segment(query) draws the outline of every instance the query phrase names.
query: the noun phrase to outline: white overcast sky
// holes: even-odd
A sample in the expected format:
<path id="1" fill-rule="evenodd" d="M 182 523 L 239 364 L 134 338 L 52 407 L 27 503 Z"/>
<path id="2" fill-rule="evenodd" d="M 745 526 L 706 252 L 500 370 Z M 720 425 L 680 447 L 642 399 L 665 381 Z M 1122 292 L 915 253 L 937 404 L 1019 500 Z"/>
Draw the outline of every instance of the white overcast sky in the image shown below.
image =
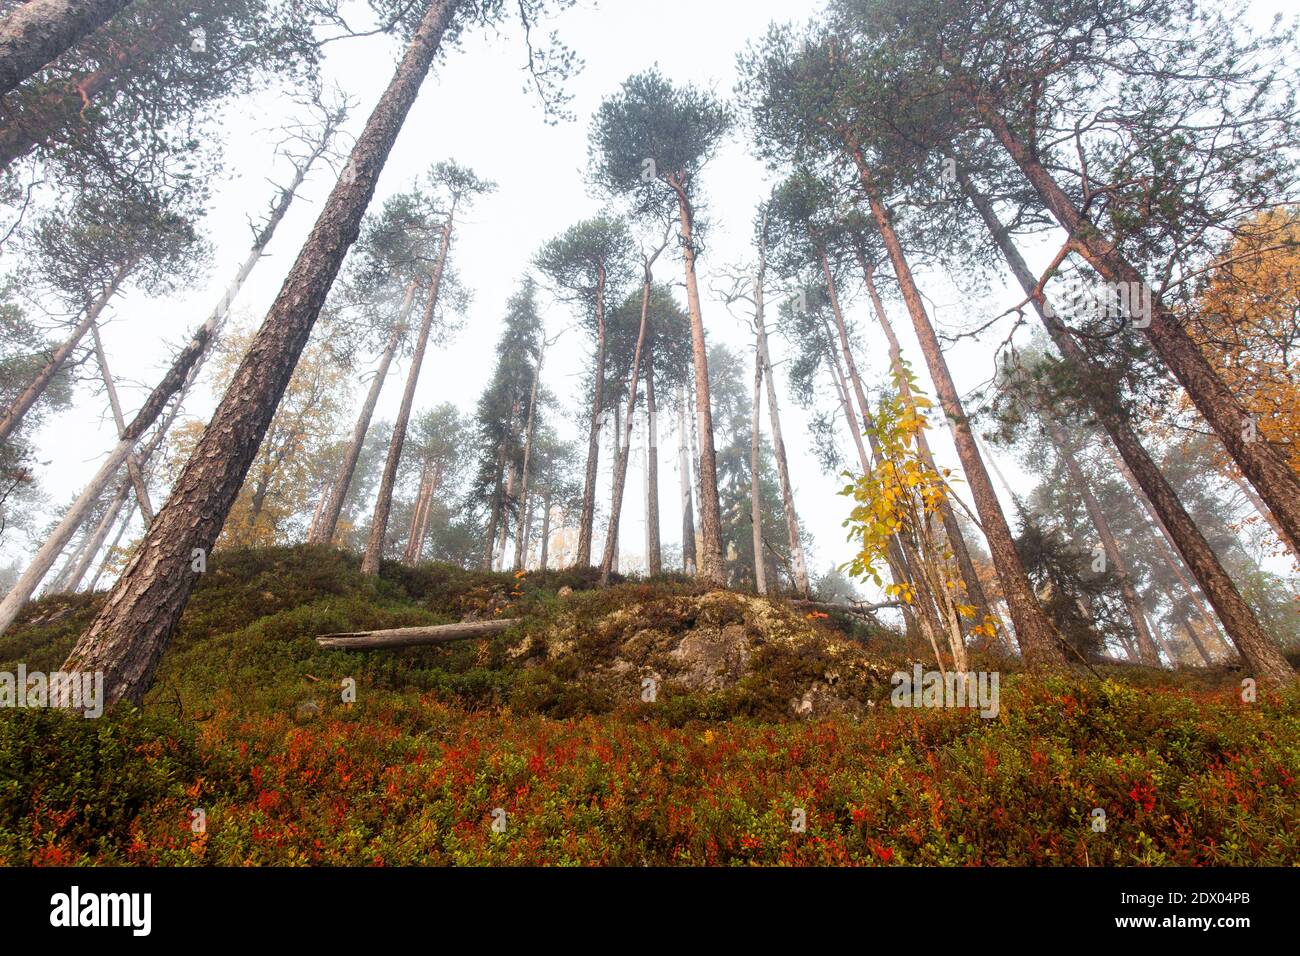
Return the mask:
<path id="1" fill-rule="evenodd" d="M 532 94 L 523 91 L 523 48 L 514 29 L 498 37 L 474 35 L 429 76 L 387 164 L 372 209 L 387 195 L 404 189 L 438 159 L 452 157 L 500 185 L 462 221 L 453 254 L 462 278 L 475 295 L 463 329 L 452 345 L 427 355 L 419 386 L 417 408 L 449 400 L 469 412 L 488 376 L 506 300 L 542 242 L 601 207 L 584 186 L 588 123 L 594 110 L 628 75 L 657 64 L 671 80 L 704 85 L 729 98 L 736 79 L 734 55 L 775 21 L 805 20 L 821 6 L 796 0 L 606 0 L 598 6 L 584 1 L 553 23 L 586 64 L 570 85 L 577 122 L 547 126 Z M 164 301 L 150 301 L 137 291 L 119 297 L 104 330 L 105 347 L 128 409 L 134 410 L 166 365 L 171 351 L 206 315 L 249 247 L 247 216 L 259 214 L 270 198 L 272 130 L 292 114 L 292 104 L 279 92 L 233 104 L 224 123 L 226 175 L 216 186 L 204 229 L 216 252 L 206 280 Z M 709 291 L 725 265 L 747 261 L 753 211 L 772 183 L 739 131 L 707 167 L 701 186 L 712 223 L 708 249 L 699 267 L 708 340 L 748 349 L 748 334 Z M 51 418 L 38 435 L 41 478 L 54 506 L 60 506 L 80 489 L 114 441 L 103 396 L 86 387 L 70 411 Z M 851 557 L 841 523 L 848 509 L 836 477 L 822 474 L 810 450 L 805 418 L 788 397 L 784 365 L 776 369 L 799 512 L 814 537 L 814 572 Z M 317 170 L 241 294 L 235 311 L 246 320 L 261 321 L 309 230 L 333 181 L 329 171 Z M 346 41 L 329 47 L 325 73 L 357 101 L 349 131 L 357 134 L 392 73 L 397 47 L 385 38 Z M 589 353 L 579 331 L 570 331 L 548 358 L 546 382 L 566 404 L 561 429 L 576 438 L 580 427 L 579 376 Z M 962 302 L 938 283 L 930 284 L 935 321 L 951 331 L 1004 310 L 1020 298 L 1008 290 L 979 302 Z M 675 442 L 664 420 L 660 453 L 662 528 L 667 546 L 680 541 Z M 1004 331 L 994 329 L 981 344 L 962 344 L 948 355 L 960 389 L 972 388 L 991 374 L 992 348 Z M 630 476 L 620 540 L 625 566 L 637 563 L 644 549 L 643 489 L 635 466 Z M 885 378 L 885 348 L 861 300 L 847 305 L 866 333 L 860 357 L 864 374 L 873 385 Z M 928 384 L 906 313 L 898 305 L 890 306 L 907 355 Z M 391 373 L 376 417 L 393 417 L 406 371 L 404 363 Z M 207 420 L 215 399 L 201 388 L 187 402 L 185 414 Z M 946 434 L 939 428 L 931 437 L 941 464 L 958 465 Z M 553 332 L 573 321 L 563 305 L 550 304 L 546 321 Z M 1019 491 L 1030 487 L 1020 470 L 1003 457 L 998 463 Z M 657 276 L 681 281 L 680 259 L 659 262 Z M 1252 9 L 1261 25 L 1286 3 L 1268 0 Z M 21 539 L 14 535 L 0 561 L 18 559 Z M 773 345 L 777 364 L 788 349 L 778 338 Z"/>

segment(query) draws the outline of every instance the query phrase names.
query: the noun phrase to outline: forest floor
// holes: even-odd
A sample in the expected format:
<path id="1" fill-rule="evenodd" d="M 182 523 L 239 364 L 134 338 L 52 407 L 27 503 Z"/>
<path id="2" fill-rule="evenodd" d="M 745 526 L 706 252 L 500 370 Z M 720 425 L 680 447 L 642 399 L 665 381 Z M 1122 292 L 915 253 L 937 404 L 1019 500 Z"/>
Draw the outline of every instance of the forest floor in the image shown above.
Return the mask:
<path id="1" fill-rule="evenodd" d="M 996 717 L 965 708 L 891 707 L 891 674 L 933 665 L 928 655 L 892 634 L 734 592 L 708 592 L 684 578 L 624 583 L 598 591 L 588 575 L 553 572 L 518 576 L 386 564 L 378 581 L 360 576 L 355 558 L 330 549 L 301 547 L 218 553 L 196 590 L 145 704 L 93 720 L 37 708 L 0 710 L 0 862 L 11 864 L 629 864 L 828 864 L 1297 865 L 1300 857 L 1300 694 L 1294 691 L 1241 701 L 1241 674 L 1229 668 L 1172 672 L 1109 664 L 1047 679 L 1021 673 L 1015 660 L 977 653 L 970 666 L 1001 675 Z M 103 595 L 50 598 L 34 603 L 0 642 L 0 671 L 56 671 Z M 520 625 L 493 639 L 395 651 L 322 651 L 313 638 L 324 633 L 497 617 L 519 618 Z"/>

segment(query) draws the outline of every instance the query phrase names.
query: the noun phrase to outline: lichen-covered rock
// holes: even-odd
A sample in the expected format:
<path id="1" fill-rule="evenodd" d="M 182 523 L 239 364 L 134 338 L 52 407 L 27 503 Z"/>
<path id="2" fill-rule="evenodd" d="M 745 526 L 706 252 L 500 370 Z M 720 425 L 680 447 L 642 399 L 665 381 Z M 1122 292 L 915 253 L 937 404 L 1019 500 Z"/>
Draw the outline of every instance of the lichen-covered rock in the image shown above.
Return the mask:
<path id="1" fill-rule="evenodd" d="M 725 706 L 740 712 L 780 713 L 787 717 L 814 719 L 833 713 L 860 712 L 887 693 L 888 676 L 868 660 L 863 647 L 832 630 L 814 623 L 778 601 L 720 590 L 699 594 L 656 595 L 618 605 L 616 594 L 580 595 L 566 602 L 548 622 L 544 632 L 524 639 L 511 656 L 540 655 L 538 648 L 545 647 L 544 665 L 599 690 L 606 699 L 630 704 L 644 699 L 644 680 L 654 678 L 658 694 L 726 697 Z"/>

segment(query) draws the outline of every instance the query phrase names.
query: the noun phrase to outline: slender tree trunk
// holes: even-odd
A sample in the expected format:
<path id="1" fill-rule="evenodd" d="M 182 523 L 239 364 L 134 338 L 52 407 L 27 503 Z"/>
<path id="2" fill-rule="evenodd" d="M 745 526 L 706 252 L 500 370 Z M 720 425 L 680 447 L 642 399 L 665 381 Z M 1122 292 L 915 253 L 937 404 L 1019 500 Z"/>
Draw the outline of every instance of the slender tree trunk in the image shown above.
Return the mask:
<path id="1" fill-rule="evenodd" d="M 621 426 L 619 420 L 619 408 L 615 406 L 615 456 L 609 524 L 601 566 L 600 583 L 603 587 L 608 584 L 611 570 L 617 570 L 617 550 L 619 526 L 629 458 L 636 400 L 639 387 L 640 366 L 646 331 L 651 285 L 651 274 L 647 264 L 643 284 L 640 323 L 630 376 L 626 414 Z"/>
<path id="2" fill-rule="evenodd" d="M 371 525 L 368 543 L 360 568 L 362 574 L 372 576 L 378 574 L 382 557 L 393 493 L 417 385 L 436 309 L 442 279 L 452 237 L 453 208 L 443 224 L 439 255 L 432 277 L 399 411 L 395 421 Z"/>
<path id="3" fill-rule="evenodd" d="M 0 418 L 0 444 L 7 442 L 21 423 L 24 417 L 41 397 L 51 382 L 66 362 L 89 329 L 94 325 L 110 300 L 116 293 L 121 283 L 137 264 L 133 261 L 119 268 L 109 285 L 88 308 L 67 339 L 57 347 L 43 366 Z"/>
<path id="4" fill-rule="evenodd" d="M 100 546 L 95 537 L 101 525 L 98 521 L 94 526 L 85 525 L 80 538 L 75 547 L 69 549 L 62 567 L 43 589 L 43 594 L 47 595 L 73 592 L 79 579 L 73 576 L 78 569 L 83 568 L 87 553 L 95 550 Z M 111 498 L 106 502 L 101 521 L 111 516 L 111 520 L 115 520 L 117 513 L 130 496 L 130 487 L 129 480 L 121 480 Z"/>
<path id="5" fill-rule="evenodd" d="M 657 410 L 654 388 L 654 363 L 652 354 L 647 357 L 646 392 L 646 422 L 647 426 L 645 476 L 646 512 L 647 572 L 652 577 L 662 573 L 662 556 L 660 530 L 658 472 L 658 433 Z"/>
<path id="6" fill-rule="evenodd" d="M 127 529 L 130 525 L 134 509 L 129 501 L 125 501 L 122 509 L 123 513 L 115 534 L 104 553 L 104 555 L 86 588 L 87 593 L 94 593 L 98 582 L 107 568 Z"/>
<path id="7" fill-rule="evenodd" d="M 576 566 L 582 569 L 591 566 L 591 557 L 598 467 L 603 396 L 605 384 L 606 323 L 605 316 L 605 271 L 602 266 L 598 271 L 596 293 L 597 344 L 595 359 L 594 382 L 582 505 L 579 530 Z"/>
<path id="8" fill-rule="evenodd" d="M 355 240 L 378 177 L 435 55 L 458 0 L 434 0 L 429 6 L 392 81 L 380 99 L 281 290 L 203 436 L 150 529 L 96 617 L 64 663 L 64 671 L 102 671 L 105 676 L 105 705 L 111 706 L 121 699 L 141 702 L 202 567 L 201 559 L 210 549 L 241 486 L 350 244 Z"/>
<path id="9" fill-rule="evenodd" d="M 22 3 L 0 22 L 0 96 L 7 94 L 98 29 L 129 4 L 132 0 L 29 0 Z"/>
<path id="10" fill-rule="evenodd" d="M 723 556 L 720 508 L 717 483 L 717 471 L 705 336 L 697 282 L 693 230 L 693 213 L 684 190 L 678 189 L 678 196 L 688 307 L 691 323 L 696 406 L 699 434 L 700 535 L 699 576 L 707 582 L 719 587 L 725 585 L 725 568 Z"/>
<path id="11" fill-rule="evenodd" d="M 410 564 L 417 560 L 421 543 L 420 530 L 430 479 L 431 464 L 430 457 L 426 454 L 422 459 L 420 479 L 413 503 L 411 517 L 408 528 L 407 541 L 403 554 L 403 563 Z"/>
<path id="12" fill-rule="evenodd" d="M 954 440 L 983 528 L 1024 658 L 1031 665 L 1059 667 L 1067 662 L 1053 627 L 1039 605 L 1014 546 L 1010 530 L 974 441 L 973 434 L 934 330 L 877 186 L 860 148 L 851 141 L 849 145 L 876 224 L 889 255 L 940 402 L 951 423 Z"/>
<path id="13" fill-rule="evenodd" d="M 412 281 L 406 288 L 398 319 L 391 331 L 374 374 L 365 400 L 353 429 L 338 476 L 329 489 L 326 505 L 320 522 L 314 526 L 308 537 L 308 543 L 327 544 L 333 541 L 337 527 L 373 415 L 393 359 L 407 330 L 407 323 L 414 299 L 417 283 Z"/>
<path id="14" fill-rule="evenodd" d="M 539 349 L 531 387 L 528 416 L 525 431 L 523 460 L 520 481 L 520 494 L 521 506 L 519 510 L 516 531 L 514 570 L 524 569 L 526 542 L 525 528 L 526 524 L 526 505 L 529 493 L 530 471 L 540 376 L 544 358 L 546 345 L 544 337 Z"/>
<path id="15" fill-rule="evenodd" d="M 433 464 L 433 472 L 428 489 L 425 494 L 417 536 L 418 543 L 416 547 L 415 560 L 420 560 L 428 537 L 431 524 L 431 516 L 434 497 L 441 487 L 445 471 L 444 462 L 438 461 Z"/>
<path id="16" fill-rule="evenodd" d="M 1132 491 L 1154 529 L 1154 540 L 1162 561 L 1181 586 L 1198 620 L 1209 633 L 1214 635 L 1216 642 L 1228 657 L 1236 659 L 1239 655 L 1235 647 L 1224 637 L 1214 617 L 1207 608 L 1207 600 L 1199 586 L 1189 577 L 1190 571 L 1178 555 L 1180 549 L 1132 471 L 1116 451 L 1113 444 L 1102 447 Z"/>
<path id="17" fill-rule="evenodd" d="M 70 561 L 61 578 L 47 590 L 51 593 L 65 592 L 70 593 L 77 591 L 81 582 L 94 560 L 120 511 L 126 510 L 127 515 L 118 534 L 119 539 L 129 521 L 132 510 L 127 493 L 132 483 L 129 477 L 122 484 L 102 520 L 89 535 L 88 539 L 78 551 L 75 561 Z M 176 416 L 179 404 L 179 398 L 168 416 L 154 434 L 139 456 L 142 466 L 149 462 L 160 446 Z"/>
<path id="18" fill-rule="evenodd" d="M 604 549 L 601 555 L 601 586 L 610 583 L 610 572 L 619 570 L 619 525 L 623 509 L 623 486 L 628 474 L 627 456 L 632 448 L 632 414 L 627 417 L 628 439 L 627 445 L 623 441 L 623 413 L 616 404 L 614 410 L 614 426 L 610 430 L 610 437 L 614 446 L 614 456 L 610 463 L 610 523 L 604 531 Z"/>
<path id="19" fill-rule="evenodd" d="M 811 590 L 789 472 L 788 460 L 781 429 L 778 397 L 776 391 L 765 323 L 763 282 L 766 270 L 766 241 L 760 247 L 759 271 L 755 283 L 755 321 L 760 359 L 764 372 L 773 450 L 779 478 L 785 516 L 786 528 L 790 548 L 795 592 L 805 599 L 810 596 Z"/>
<path id="20" fill-rule="evenodd" d="M 1260 682 L 1277 686 L 1292 682 L 1296 677 L 1275 642 L 1266 637 L 1253 613 L 1162 472 L 1146 450 L 1120 407 L 1102 399 L 1099 388 L 1085 391 L 1092 408 L 1158 518 L 1158 524 L 1167 531 L 1172 542 L 1217 613 L 1234 645 Z M 984 195 L 977 190 L 966 175 L 959 171 L 959 179 L 1061 354 L 1088 381 L 1103 382 L 1109 376 L 1083 351 L 1057 316 L 1045 307 L 1046 297 Z"/>
<path id="21" fill-rule="evenodd" d="M 1300 554 L 1300 478 L 1269 443 L 1258 438 L 1255 422 L 1231 388 L 1220 378 L 1178 320 L 1157 295 L 1152 295 L 1149 322 L 1145 329 L 1146 337 L 1223 443 L 1229 454 L 1278 520 L 1292 554 Z M 973 101 L 986 125 L 1010 155 L 1053 216 L 1068 234 L 1075 250 L 1109 283 L 1126 283 L 1130 289 L 1145 288 L 1145 278 L 1077 207 L 1027 146 L 1014 133 L 1005 119 L 980 97 Z M 1287 681 L 1295 677 L 1288 670 Z"/>
<path id="22" fill-rule="evenodd" d="M 1176 616 L 1181 627 L 1195 648 L 1201 658 L 1207 666 L 1213 666 L 1214 662 L 1208 653 L 1204 645 L 1185 615 L 1179 612 Z"/>
<path id="23" fill-rule="evenodd" d="M 682 517 L 682 552 L 684 573 L 693 576 L 696 572 L 696 561 L 691 456 L 688 448 L 687 399 L 684 387 L 680 392 L 676 401 L 677 409 L 678 462 Z"/>
<path id="24" fill-rule="evenodd" d="M 751 420 L 750 464 L 751 474 L 750 490 L 751 504 L 752 544 L 754 555 L 755 588 L 758 594 L 766 595 L 767 588 L 763 547 L 760 468 L 760 415 L 763 379 L 763 364 L 761 347 L 756 340 L 755 349 L 755 366 Z"/>
<path id="25" fill-rule="evenodd" d="M 132 484 L 128 477 L 121 484 L 120 489 L 96 526 L 70 574 L 65 589 L 69 594 L 75 592 L 83 578 L 88 572 L 105 541 L 111 531 L 119 510 L 127 504 Z"/>
<path id="26" fill-rule="evenodd" d="M 858 456 L 864 475 L 872 470 L 872 463 L 862 439 L 863 433 L 854 410 L 848 384 L 838 353 L 834 347 L 829 326 L 823 327 L 826 334 L 825 353 L 829 361 L 829 367 L 848 429 L 851 434 Z"/>
<path id="27" fill-rule="evenodd" d="M 541 533 L 539 560 L 539 570 L 544 571 L 548 570 L 549 549 L 551 516 L 551 494 L 549 490 L 543 494 L 543 515 Z"/>
<path id="28" fill-rule="evenodd" d="M 77 543 L 68 551 L 61 569 L 57 572 L 44 589 L 44 594 L 66 593 L 73 569 L 77 566 L 93 535 L 93 529 L 86 527 L 82 531 Z M 118 501 L 115 496 L 113 502 Z"/>
<path id="29" fill-rule="evenodd" d="M 976 569 L 959 522 L 949 502 L 945 501 L 940 504 L 940 515 L 948 542 L 954 554 L 971 603 L 981 621 L 991 619 L 996 621 Z M 901 356 L 901 348 L 875 281 L 874 269 L 859 244 L 855 251 L 863 272 L 865 284 L 878 322 L 885 334 L 889 345 L 891 366 L 898 379 L 901 397 L 910 404 L 912 398 Z M 939 473 L 927 438 L 922 430 L 918 435 L 918 451 L 927 467 L 935 473 Z M 847 351 L 847 337 L 841 327 L 842 342 Z"/>
<path id="30" fill-rule="evenodd" d="M 1300 562 L 1300 554 L 1293 550 L 1283 529 L 1276 517 L 1254 490 L 1230 465 L 1229 467 L 1222 470 L 1239 489 L 1250 504 L 1271 528 L 1275 535 L 1281 543 L 1293 562 Z"/>
<path id="31" fill-rule="evenodd" d="M 1152 667 L 1160 667 L 1158 651 L 1124 559 L 1106 516 L 1095 496 L 1077 460 L 1075 450 L 1064 431 L 1048 410 L 1043 410 L 1043 417 L 1053 444 L 1064 462 L 1073 483 L 1083 501 L 1090 520 L 1099 535 L 1105 553 L 1118 578 L 1123 600 L 1134 627 L 1141 662 Z"/>
<path id="32" fill-rule="evenodd" d="M 126 425 L 115 383 L 108 365 L 97 323 L 91 325 L 91 332 L 95 351 L 101 374 L 109 399 L 111 409 L 120 441 L 125 432 Z M 154 511 L 138 458 L 134 451 L 129 451 L 127 457 L 128 476 L 138 503 L 146 529 L 152 520 Z"/>
<path id="33" fill-rule="evenodd" d="M 693 548 L 696 561 L 696 576 L 699 574 L 700 527 L 699 506 L 702 499 L 702 489 L 700 467 L 700 456 L 698 444 L 698 418 L 695 413 L 694 380 L 687 384 L 688 401 L 687 414 L 689 421 L 689 446 L 691 457 L 691 466 L 695 507 L 693 522 L 695 532 Z"/>
<path id="34" fill-rule="evenodd" d="M 500 523 L 498 542 L 494 546 L 493 563 L 493 570 L 505 571 L 506 551 L 509 532 L 510 522 L 505 519 L 509 509 L 503 509 L 503 519 Z M 511 461 L 507 473 L 505 488 L 504 504 L 515 501 L 517 511 L 521 506 L 516 497 L 516 488 L 519 470 L 518 461 Z"/>
<path id="35" fill-rule="evenodd" d="M 524 541 L 523 558 L 519 565 L 519 570 L 526 570 L 528 565 L 528 558 L 531 547 L 534 523 L 534 510 L 536 502 L 536 494 L 529 494 L 525 499 L 524 504 L 526 513 L 523 528 L 523 537 Z"/>

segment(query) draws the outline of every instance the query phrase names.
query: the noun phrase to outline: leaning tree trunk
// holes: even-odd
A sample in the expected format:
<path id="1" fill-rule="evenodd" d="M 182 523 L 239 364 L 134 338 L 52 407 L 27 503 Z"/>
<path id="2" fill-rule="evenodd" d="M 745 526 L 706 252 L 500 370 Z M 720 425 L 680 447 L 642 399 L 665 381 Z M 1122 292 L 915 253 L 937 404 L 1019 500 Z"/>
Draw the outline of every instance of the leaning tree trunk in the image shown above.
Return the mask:
<path id="1" fill-rule="evenodd" d="M 96 322 L 124 279 L 134 268 L 138 261 L 134 260 L 119 267 L 108 286 L 88 308 L 67 339 L 57 347 L 46 362 L 0 418 L 0 444 L 6 443 L 19 426 L 25 416 L 40 398 L 88 331 Z"/>
<path id="2" fill-rule="evenodd" d="M 540 376 L 544 359 L 546 343 L 544 337 L 538 352 L 531 388 L 528 414 L 525 430 L 523 459 L 520 480 L 520 500 L 522 504 L 527 504 L 529 492 L 530 471 Z M 526 542 L 526 507 L 520 506 L 517 519 L 515 545 L 514 570 L 524 569 Z"/>
<path id="3" fill-rule="evenodd" d="M 337 527 L 376 406 L 386 380 L 390 366 L 407 329 L 406 324 L 413 304 L 417 283 L 413 281 L 407 285 L 398 318 L 391 330 L 347 446 L 338 476 L 331 484 L 320 520 L 314 523 L 308 537 L 308 543 L 328 544 L 333 541 Z"/>
<path id="4" fill-rule="evenodd" d="M 677 188 L 688 307 L 691 324 L 693 365 L 695 382 L 696 416 L 699 434 L 700 549 L 698 574 L 705 582 L 717 586 L 725 585 L 720 508 L 717 483 L 717 471 L 705 336 L 697 282 L 693 230 L 693 213 L 684 189 Z"/>
<path id="5" fill-rule="evenodd" d="M 591 566 L 591 558 L 600 439 L 600 435 L 604 382 L 606 342 L 605 289 L 606 274 L 603 265 L 598 271 L 595 299 L 595 309 L 597 325 L 597 345 L 595 358 L 594 381 L 582 504 L 580 517 L 576 564 L 579 569 Z"/>
<path id="6" fill-rule="evenodd" d="M 1145 336 L 1221 440 L 1230 455 L 1277 519 L 1291 552 L 1300 554 L 1300 477 L 1267 441 L 1258 440 L 1255 422 L 1237 396 L 1209 364 L 1201 350 L 1158 296 L 1153 295 Z M 1017 138 L 1004 118 L 981 99 L 975 104 L 986 125 L 1010 155 L 1053 216 L 1070 237 L 1072 246 L 1108 283 L 1126 283 L 1129 289 L 1145 288 L 1145 279 L 1113 242 L 1106 239 L 1100 229 L 1079 210 L 1029 148 Z M 1287 680 L 1295 677 L 1288 671 Z"/>
<path id="7" fill-rule="evenodd" d="M 940 505 L 939 511 L 946 537 L 955 557 L 969 597 L 981 622 L 995 620 L 981 581 L 975 568 L 964 534 L 950 503 L 945 499 Z M 911 394 L 901 356 L 901 348 L 875 282 L 874 269 L 859 245 L 856 249 L 858 261 L 863 271 L 865 284 L 878 322 L 885 334 L 889 345 L 891 367 L 897 378 L 901 397 L 911 405 Z M 939 473 L 927 438 L 923 430 L 917 434 L 917 450 L 926 466 L 934 473 Z M 841 324 L 841 336 L 847 354 L 847 339 Z M 854 370 L 855 386 L 859 381 Z M 859 387 L 859 401 L 862 401 L 862 393 Z"/>
<path id="8" fill-rule="evenodd" d="M 693 576 L 696 572 L 696 557 L 691 457 L 688 445 L 687 400 L 685 388 L 682 388 L 675 402 L 677 409 L 678 462 L 682 517 L 682 552 L 684 573 Z"/>
<path id="9" fill-rule="evenodd" d="M 1044 410 L 1043 415 L 1052 442 L 1065 464 L 1073 482 L 1084 503 L 1086 511 L 1101 540 L 1104 551 L 1119 580 L 1122 599 L 1129 614 L 1136 634 L 1140 661 L 1144 664 L 1154 667 L 1160 666 L 1159 654 L 1131 577 L 1110 525 L 1077 460 L 1075 449 L 1057 421 L 1050 417 L 1050 410 Z"/>
<path id="10" fill-rule="evenodd" d="M 609 523 L 601 566 L 599 583 L 603 586 L 608 585 L 611 571 L 615 567 L 618 531 L 631 447 L 631 436 L 638 390 L 641 359 L 646 332 L 651 286 L 651 273 L 647 264 L 643 286 L 639 328 L 630 375 L 626 413 L 620 434 L 617 422 L 615 432 L 616 454 Z"/>
<path id="11" fill-rule="evenodd" d="M 110 407 L 120 441 L 126 430 L 126 425 L 115 383 L 109 368 L 98 325 L 92 323 L 91 332 L 95 352 L 110 403 Z M 127 454 L 128 475 L 138 503 L 146 529 L 153 518 L 154 510 L 143 474 L 139 459 L 133 450 Z"/>
<path id="12" fill-rule="evenodd" d="M 73 593 L 85 572 L 91 563 L 121 509 L 130 500 L 131 484 L 129 478 L 123 478 L 102 512 L 97 523 L 92 527 L 87 525 L 77 546 L 69 551 L 62 568 L 43 590 L 43 595 Z"/>
<path id="13" fill-rule="evenodd" d="M 106 706 L 125 698 L 138 703 L 143 698 L 188 599 L 207 551 L 212 547 L 268 427 L 348 248 L 354 242 L 381 171 L 460 0 L 433 0 L 391 82 L 380 99 L 270 311 L 169 498 L 96 617 L 66 660 L 63 670 L 104 672 Z"/>
<path id="14" fill-rule="evenodd" d="M 312 166 L 328 148 L 332 133 L 328 128 L 308 157 L 296 165 L 294 178 L 276 197 L 248 255 L 212 310 L 186 346 L 175 358 L 167 373 L 151 393 L 129 426 L 122 430 L 118 444 L 34 557 L 31 565 L 0 605 L 0 634 L 8 627 L 21 604 L 28 600 L 82 522 L 91 505 L 97 499 L 141 436 L 154 422 L 175 394 L 173 409 L 151 446 L 155 448 L 169 428 L 186 393 L 196 379 L 211 346 L 223 327 L 235 298 L 265 251 Z"/>
<path id="15" fill-rule="evenodd" d="M 1230 466 L 1222 470 L 1225 474 L 1243 494 L 1246 499 L 1269 526 L 1290 557 L 1293 563 L 1300 564 L 1300 554 L 1293 550 L 1288 540 L 1287 535 L 1275 516 L 1250 485 Z"/>
<path id="16" fill-rule="evenodd" d="M 120 510 L 129 503 L 129 492 L 133 486 L 128 478 L 122 482 L 118 492 L 93 531 L 88 542 L 81 552 L 76 563 L 68 576 L 67 582 L 62 590 L 71 593 L 75 592 L 92 565 L 112 529 Z M 137 506 L 140 499 L 136 499 Z"/>
<path id="17" fill-rule="evenodd" d="M 1167 531 L 1172 542 L 1220 618 L 1229 637 L 1259 681 L 1278 686 L 1295 681 L 1295 675 L 1276 644 L 1265 635 L 1253 613 L 1173 489 L 1132 428 L 1123 410 L 1116 404 L 1105 400 L 1097 387 L 1085 391 L 1093 411 L 1158 517 L 1158 524 Z M 1108 376 L 1079 345 L 1055 313 L 1045 307 L 1046 300 L 1040 286 L 994 212 L 988 198 L 978 191 L 963 171 L 958 178 L 1062 356 L 1087 380 L 1104 383 Z"/>
<path id="18" fill-rule="evenodd" d="M 122 510 L 127 512 L 111 548 L 115 547 L 129 522 L 133 508 L 125 492 L 133 484 L 129 477 L 121 487 L 112 504 L 103 517 L 102 521 L 93 531 L 85 547 L 81 549 L 78 559 L 68 572 L 66 580 L 50 588 L 51 592 L 64 591 L 68 593 L 76 592 Z M 139 457 L 142 467 L 147 464 L 160 446 L 166 435 L 179 407 L 179 398 L 168 415 Z M 104 568 L 102 563 L 94 579 L 96 580 Z M 88 589 L 93 591 L 94 581 Z"/>
<path id="19" fill-rule="evenodd" d="M 755 589 L 759 595 L 767 594 L 766 572 L 763 551 L 760 468 L 760 415 L 763 379 L 763 362 L 761 349 L 756 340 L 755 349 L 755 367 L 751 416 L 750 466 L 751 473 L 750 482 L 752 541 L 754 560 Z"/>
<path id="20" fill-rule="evenodd" d="M 790 549 L 795 591 L 802 598 L 810 597 L 811 589 L 790 479 L 788 461 L 780 424 L 779 404 L 765 326 L 763 285 L 766 269 L 766 248 L 764 243 L 760 248 L 759 268 L 754 290 L 755 308 L 754 317 L 761 363 L 764 371 L 774 458 L 776 462 L 785 516 L 786 528 Z"/>
<path id="21" fill-rule="evenodd" d="M 939 400 L 951 423 L 955 445 L 982 524 L 1023 657 L 1032 666 L 1062 667 L 1067 661 L 1054 628 L 1038 603 L 1014 544 L 1010 530 L 976 446 L 971 428 L 933 327 L 870 168 L 860 147 L 850 139 L 847 143 L 878 230 L 888 252 Z"/>
<path id="22" fill-rule="evenodd" d="M 647 563 L 647 572 L 652 577 L 662 573 L 662 555 L 660 529 L 658 476 L 658 434 L 657 411 L 654 389 L 654 372 L 653 353 L 647 356 L 646 384 L 646 417 L 647 421 L 645 475 Z"/>
<path id="23" fill-rule="evenodd" d="M 395 421 L 371 525 L 367 547 L 360 568 L 362 574 L 370 576 L 378 575 L 392 503 L 392 496 L 421 369 L 437 305 L 441 283 L 452 237 L 453 207 L 443 224 L 439 255 L 432 277 L 399 411 Z"/>
<path id="24" fill-rule="evenodd" d="M 8 93 L 98 29 L 129 4 L 132 0 L 27 0 L 0 22 L 0 97 Z"/>
<path id="25" fill-rule="evenodd" d="M 1185 615 L 1180 612 L 1176 612 L 1178 621 L 1181 627 L 1195 648 L 1198 654 L 1207 666 L 1213 666 L 1214 662 L 1208 653 L 1203 643 L 1198 636 Z"/>

